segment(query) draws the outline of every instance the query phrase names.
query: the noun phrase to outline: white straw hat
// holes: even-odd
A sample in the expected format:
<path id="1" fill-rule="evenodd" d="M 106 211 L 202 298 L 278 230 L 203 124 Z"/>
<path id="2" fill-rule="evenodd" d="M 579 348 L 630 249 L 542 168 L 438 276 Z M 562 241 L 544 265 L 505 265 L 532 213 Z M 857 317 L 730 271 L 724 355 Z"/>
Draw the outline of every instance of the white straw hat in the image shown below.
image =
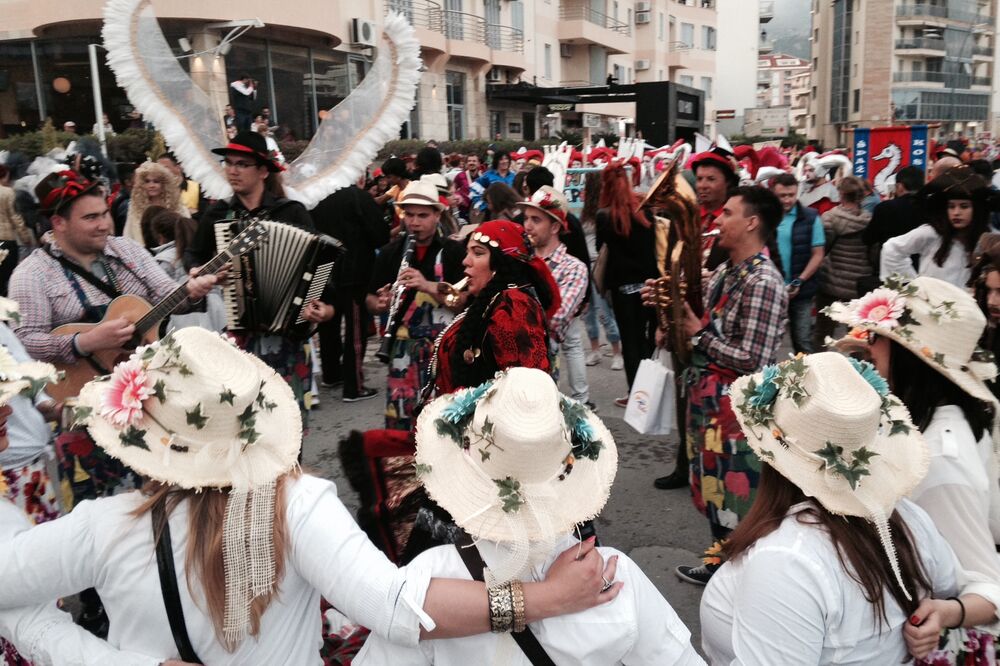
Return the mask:
<path id="1" fill-rule="evenodd" d="M 580 403 L 561 395 L 551 377 L 541 370 L 516 367 L 499 374 L 495 381 L 440 397 L 428 405 L 419 416 L 416 431 L 416 469 L 430 497 L 451 514 L 457 524 L 474 537 L 500 542 L 540 541 L 569 534 L 578 523 L 595 517 L 606 503 L 617 468 L 617 450 L 611 434 L 593 412 Z"/>
<path id="2" fill-rule="evenodd" d="M 61 374 L 52 364 L 36 361 L 18 362 L 5 346 L 0 345 L 0 406 L 6 405 L 13 397 L 22 394 L 33 398 L 48 384 L 57 382 L 61 378 Z M 10 299 L 1 299 L 7 301 Z"/>
<path id="3" fill-rule="evenodd" d="M 854 328 L 848 335 L 836 341 L 828 340 L 827 345 L 846 351 L 866 346 L 869 332 L 895 340 L 972 396 L 980 400 L 993 403 L 995 398 L 986 381 L 998 375 L 992 353 L 979 348 L 978 344 L 986 324 L 986 319 L 971 294 L 956 286 L 936 278 L 920 277 L 907 281 L 898 275 L 885 280 L 883 286 L 847 303 L 837 302 L 823 311 L 834 320 Z"/>
<path id="4" fill-rule="evenodd" d="M 805 356 L 766 367 L 761 373 L 736 379 L 731 388 L 737 418 L 754 453 L 833 514 L 864 517 L 875 524 L 898 579 L 898 567 L 887 522 L 900 498 L 908 495 L 926 475 L 930 458 L 924 441 L 901 402 L 889 392 L 888 386 L 870 363 L 853 360 L 832 351 Z"/>
<path id="5" fill-rule="evenodd" d="M 430 182 L 423 180 L 415 180 L 410 182 L 401 194 L 400 199 L 394 202 L 396 206 L 417 205 L 430 206 L 440 211 L 445 209 L 445 205 L 440 201 L 437 187 Z"/>

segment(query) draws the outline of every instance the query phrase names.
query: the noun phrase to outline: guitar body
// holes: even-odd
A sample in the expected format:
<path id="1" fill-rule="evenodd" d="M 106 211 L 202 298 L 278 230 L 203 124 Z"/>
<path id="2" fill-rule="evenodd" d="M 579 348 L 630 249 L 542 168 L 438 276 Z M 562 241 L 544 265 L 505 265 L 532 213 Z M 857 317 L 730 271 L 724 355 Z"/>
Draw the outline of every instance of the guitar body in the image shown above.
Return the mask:
<path id="1" fill-rule="evenodd" d="M 73 364 L 54 363 L 57 369 L 65 373 L 65 379 L 55 384 L 49 384 L 46 390 L 49 395 L 58 401 L 78 396 L 83 386 L 94 377 L 110 373 L 117 363 L 128 358 L 131 353 L 130 349 L 96 351 L 90 357 L 80 358 Z M 123 295 L 116 298 L 109 304 L 102 322 L 119 318 L 123 318 L 132 323 L 137 322 L 151 310 L 152 306 L 143 298 L 133 295 Z M 100 324 L 90 323 L 74 323 L 60 326 L 52 331 L 52 335 L 72 335 L 76 333 L 84 333 Z M 138 341 L 136 346 L 153 342 L 158 339 L 158 326 L 151 326 Z"/>

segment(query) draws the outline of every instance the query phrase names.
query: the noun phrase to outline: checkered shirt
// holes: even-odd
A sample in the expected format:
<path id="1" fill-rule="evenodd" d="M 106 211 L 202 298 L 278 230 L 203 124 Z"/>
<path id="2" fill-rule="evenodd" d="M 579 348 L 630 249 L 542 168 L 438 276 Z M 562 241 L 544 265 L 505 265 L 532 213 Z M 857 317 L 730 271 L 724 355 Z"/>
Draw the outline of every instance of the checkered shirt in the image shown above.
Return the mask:
<path id="1" fill-rule="evenodd" d="M 551 337 L 557 342 L 562 342 L 565 334 L 577 313 L 586 295 L 589 279 L 587 267 L 578 259 L 568 254 L 566 244 L 560 243 L 554 252 L 545 259 L 559 288 L 561 300 L 560 307 L 550 320 L 549 324 Z"/>

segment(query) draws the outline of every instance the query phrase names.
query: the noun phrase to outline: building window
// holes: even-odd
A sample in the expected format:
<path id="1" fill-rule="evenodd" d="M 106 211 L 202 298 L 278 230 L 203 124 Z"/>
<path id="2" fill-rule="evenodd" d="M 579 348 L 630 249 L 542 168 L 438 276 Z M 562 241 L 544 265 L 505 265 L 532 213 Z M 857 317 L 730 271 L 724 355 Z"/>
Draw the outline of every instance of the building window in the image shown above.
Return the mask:
<path id="1" fill-rule="evenodd" d="M 511 24 L 514 29 L 523 33 L 524 29 L 524 5 L 522 0 L 514 0 L 510 2 L 511 18 Z"/>
<path id="2" fill-rule="evenodd" d="M 631 7 L 627 9 L 627 23 L 630 27 L 633 23 L 633 11 Z"/>
<path id="3" fill-rule="evenodd" d="M 615 0 L 612 3 L 612 18 L 617 22 L 619 15 L 619 1 Z"/>
<path id="4" fill-rule="evenodd" d="M 702 76 L 701 79 L 701 89 L 704 91 L 706 100 L 711 100 L 713 96 L 712 91 L 712 87 L 713 81 L 711 77 L 706 77 Z"/>
<path id="5" fill-rule="evenodd" d="M 505 134 L 505 127 L 504 125 L 505 115 L 503 111 L 490 111 L 490 137 L 493 139 L 503 138 Z"/>
<path id="6" fill-rule="evenodd" d="M 678 81 L 679 84 L 684 86 L 693 87 L 694 83 L 693 75 L 680 75 Z"/>
<path id="7" fill-rule="evenodd" d="M 852 113 L 860 113 L 860 89 L 853 89 L 853 94 Z"/>
<path id="8" fill-rule="evenodd" d="M 706 26 L 702 26 L 702 47 L 706 50 L 716 50 L 716 30 L 714 27 Z"/>
<path id="9" fill-rule="evenodd" d="M 664 15 L 661 11 L 658 14 L 658 41 L 664 41 L 665 25 Z"/>
<path id="10" fill-rule="evenodd" d="M 484 4 L 486 24 L 486 43 L 492 49 L 501 49 L 501 44 L 500 28 L 501 20 L 501 13 L 500 0 L 484 0 Z"/>
<path id="11" fill-rule="evenodd" d="M 543 74 L 546 79 L 552 80 L 553 76 L 552 71 L 552 44 L 544 44 Z"/>
<path id="12" fill-rule="evenodd" d="M 445 36 L 449 39 L 461 40 L 464 39 L 464 28 L 462 20 L 462 0 L 446 0 L 445 7 L 444 18 Z"/>
<path id="13" fill-rule="evenodd" d="M 613 64 L 612 74 L 614 78 L 617 83 L 628 83 L 624 79 L 624 74 L 622 66 L 617 64 Z"/>
<path id="14" fill-rule="evenodd" d="M 459 140 L 464 138 L 464 112 L 465 82 L 466 76 L 463 72 L 446 71 L 446 96 L 449 134 L 449 140 Z"/>
<path id="15" fill-rule="evenodd" d="M 693 48 L 695 44 L 694 33 L 694 25 L 689 23 L 681 23 L 681 40 L 688 48 Z"/>

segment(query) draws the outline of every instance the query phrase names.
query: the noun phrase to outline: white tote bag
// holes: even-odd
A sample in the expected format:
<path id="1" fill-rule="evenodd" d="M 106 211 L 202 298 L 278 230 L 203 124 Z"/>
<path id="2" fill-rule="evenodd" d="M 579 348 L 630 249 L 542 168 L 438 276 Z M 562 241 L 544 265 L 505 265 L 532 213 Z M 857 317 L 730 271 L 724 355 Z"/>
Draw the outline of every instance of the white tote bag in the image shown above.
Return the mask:
<path id="1" fill-rule="evenodd" d="M 669 435 L 675 424 L 675 383 L 669 352 L 659 348 L 652 358 L 643 360 L 638 367 L 625 412 L 625 421 L 639 433 L 649 435 Z"/>

